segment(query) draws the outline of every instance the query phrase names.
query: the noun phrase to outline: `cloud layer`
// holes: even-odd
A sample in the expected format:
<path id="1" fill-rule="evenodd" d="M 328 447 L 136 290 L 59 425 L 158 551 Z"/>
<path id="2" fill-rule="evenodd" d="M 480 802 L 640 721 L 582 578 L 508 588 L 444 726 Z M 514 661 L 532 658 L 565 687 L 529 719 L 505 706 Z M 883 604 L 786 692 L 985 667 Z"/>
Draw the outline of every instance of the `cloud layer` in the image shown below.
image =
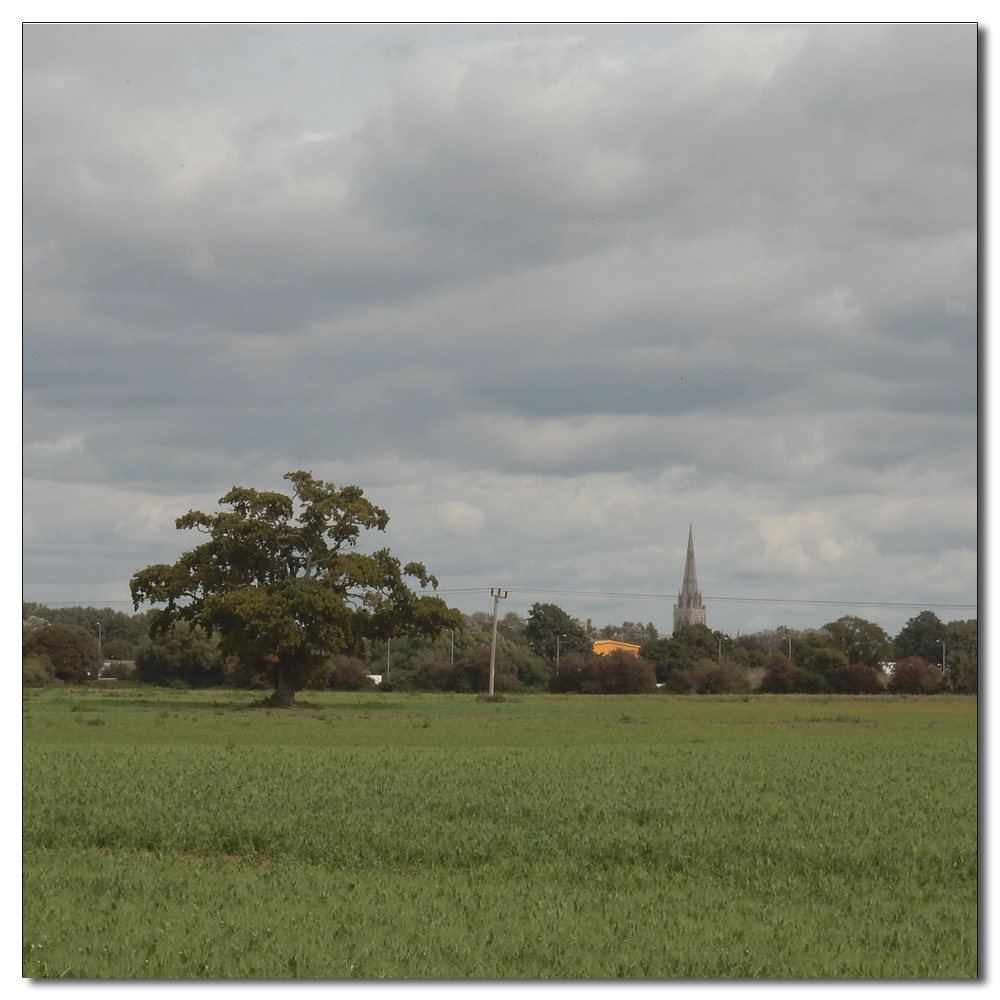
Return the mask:
<path id="1" fill-rule="evenodd" d="M 34 25 L 26 31 L 26 336 L 27 597 L 54 600 L 121 599 L 134 569 L 181 551 L 171 519 L 192 505 L 209 505 L 234 483 L 272 488 L 293 467 L 362 486 L 393 515 L 389 538 L 406 558 L 422 558 L 446 585 L 669 593 L 678 587 L 687 525 L 693 521 L 706 595 L 955 603 L 975 602 L 976 40 L 974 26 L 707 27 L 637 45 L 634 38 L 583 30 L 417 37 L 396 46 L 327 28 L 333 57 L 277 30 Z M 316 79 L 309 98 L 264 111 L 237 83 L 279 63 L 283 45 L 298 55 L 297 80 Z M 757 619 L 822 623 L 840 611 L 717 605 L 709 622 L 733 630 Z M 669 624 L 669 604 L 566 599 L 568 611 Z M 348 116 L 342 86 L 352 65 L 379 81 Z M 895 628 L 909 612 L 867 612 Z"/>

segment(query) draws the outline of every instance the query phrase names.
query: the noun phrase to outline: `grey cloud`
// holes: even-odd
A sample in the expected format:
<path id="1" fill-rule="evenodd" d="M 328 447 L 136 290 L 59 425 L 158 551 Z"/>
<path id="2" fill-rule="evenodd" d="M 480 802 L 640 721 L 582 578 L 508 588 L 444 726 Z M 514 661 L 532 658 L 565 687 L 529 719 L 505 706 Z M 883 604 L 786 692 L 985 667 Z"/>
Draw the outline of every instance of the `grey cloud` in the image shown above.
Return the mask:
<path id="1" fill-rule="evenodd" d="M 26 59 L 26 473 L 38 481 L 86 491 L 103 485 L 125 497 L 218 494 L 234 482 L 279 481 L 285 469 L 342 462 L 346 475 L 407 476 L 425 508 L 398 522 L 403 540 L 426 538 L 459 575 L 497 559 L 541 575 L 535 547 L 550 533 L 557 565 L 589 579 L 603 543 L 582 529 L 563 538 L 554 515 L 523 536 L 481 497 L 471 477 L 482 475 L 519 511 L 518 482 L 535 476 L 560 506 L 608 475 L 631 484 L 643 532 L 653 530 L 662 475 L 707 506 L 743 580 L 752 580 L 770 551 L 793 572 L 819 567 L 835 590 L 883 553 L 919 560 L 970 543 L 973 521 L 959 500 L 975 488 L 975 29 L 970 25 L 789 27 L 718 26 L 653 37 L 645 48 L 626 30 L 540 28 L 520 39 L 484 25 L 467 34 L 355 30 L 306 42 L 282 28 L 45 26 L 29 29 Z M 794 520 L 797 511 L 909 496 L 915 482 L 932 489 L 922 513 L 902 505 L 891 524 L 854 523 L 837 549 L 816 541 L 840 521 Z M 805 542 L 762 541 L 752 518 L 786 518 Z M 843 559 L 796 562 L 795 544 Z M 952 502 L 963 512 L 953 528 L 935 528 Z M 455 477 L 453 495 L 413 485 Z M 931 571 L 905 563 L 912 580 L 933 581 Z M 738 527 L 727 528 L 718 497 L 724 495 Z M 354 93 L 345 82 L 353 65 L 364 79 Z M 615 535 L 632 558 L 642 542 Z M 523 542 L 500 543 L 498 524 Z M 872 578 L 897 588 L 888 569 Z"/>

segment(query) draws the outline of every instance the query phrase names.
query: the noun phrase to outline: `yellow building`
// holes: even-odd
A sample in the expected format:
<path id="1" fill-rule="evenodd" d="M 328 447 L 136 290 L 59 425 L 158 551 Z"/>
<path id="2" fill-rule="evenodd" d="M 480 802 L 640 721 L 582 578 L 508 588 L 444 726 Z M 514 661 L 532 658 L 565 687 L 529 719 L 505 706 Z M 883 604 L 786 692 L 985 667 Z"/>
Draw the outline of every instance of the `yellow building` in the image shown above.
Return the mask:
<path id="1" fill-rule="evenodd" d="M 621 650 L 627 652 L 636 657 L 639 655 L 640 646 L 638 645 L 615 640 L 598 640 L 593 643 L 593 651 L 600 655 L 608 655 L 616 651 Z"/>

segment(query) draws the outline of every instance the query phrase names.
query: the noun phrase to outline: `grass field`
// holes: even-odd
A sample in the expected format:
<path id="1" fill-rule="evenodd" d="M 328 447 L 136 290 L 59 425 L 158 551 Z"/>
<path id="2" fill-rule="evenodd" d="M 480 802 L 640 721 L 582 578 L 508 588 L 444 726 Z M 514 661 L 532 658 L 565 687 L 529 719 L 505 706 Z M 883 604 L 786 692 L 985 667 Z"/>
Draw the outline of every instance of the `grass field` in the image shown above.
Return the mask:
<path id="1" fill-rule="evenodd" d="M 136 689 L 57 689 L 24 693 L 24 975 L 36 977 L 973 977 L 977 975 L 976 700 L 962 697 L 729 696 L 525 696 L 496 704 L 472 696 L 304 693 L 304 707 L 288 712 L 250 708 L 250 692 Z"/>

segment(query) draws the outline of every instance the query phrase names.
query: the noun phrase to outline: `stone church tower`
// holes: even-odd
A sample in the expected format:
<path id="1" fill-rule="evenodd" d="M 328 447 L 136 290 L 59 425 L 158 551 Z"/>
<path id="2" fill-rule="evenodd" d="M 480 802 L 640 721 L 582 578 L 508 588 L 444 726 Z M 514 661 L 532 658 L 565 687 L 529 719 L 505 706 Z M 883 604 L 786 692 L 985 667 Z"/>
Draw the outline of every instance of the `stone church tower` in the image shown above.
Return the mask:
<path id="1" fill-rule="evenodd" d="M 677 604 L 673 607 L 673 627 L 674 631 L 683 626 L 693 624 L 706 624 L 706 610 L 702 602 L 701 593 L 698 589 L 692 531 L 689 525 L 689 536 L 686 560 L 682 587 L 679 593 Z"/>

